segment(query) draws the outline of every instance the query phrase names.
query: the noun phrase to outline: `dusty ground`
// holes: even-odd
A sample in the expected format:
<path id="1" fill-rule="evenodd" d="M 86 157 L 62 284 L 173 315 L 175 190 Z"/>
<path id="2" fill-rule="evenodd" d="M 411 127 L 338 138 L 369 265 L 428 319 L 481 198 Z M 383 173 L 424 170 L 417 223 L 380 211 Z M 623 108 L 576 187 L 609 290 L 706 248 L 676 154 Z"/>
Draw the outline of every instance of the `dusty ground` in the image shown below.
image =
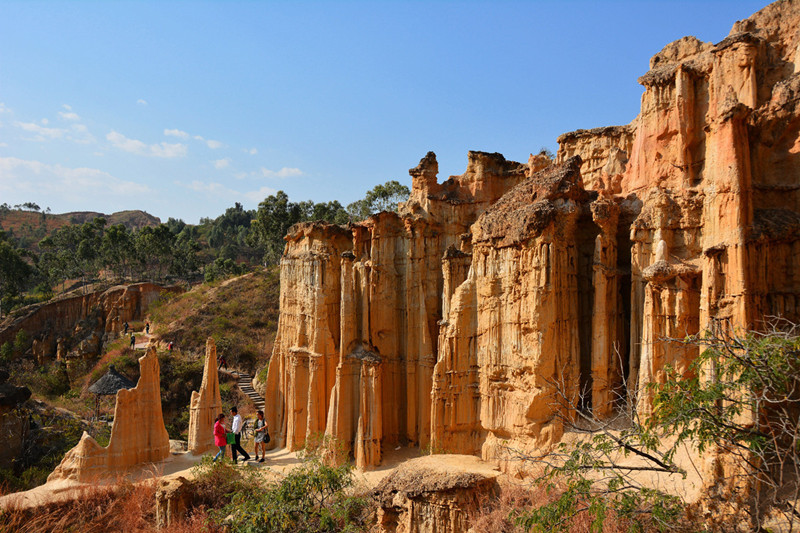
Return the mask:
<path id="1" fill-rule="evenodd" d="M 376 487 L 382 479 L 398 466 L 412 460 L 415 467 L 443 468 L 449 473 L 476 473 L 494 476 L 499 474 L 495 464 L 482 461 L 478 457 L 463 455 L 421 455 L 418 448 L 397 447 L 384 453 L 382 465 L 366 471 L 355 470 L 356 489 L 367 491 Z M 637 473 L 632 477 L 645 485 L 678 495 L 688 502 L 698 498 L 703 483 L 701 461 L 685 446 L 677 455 L 676 462 L 686 470 L 688 476 L 655 474 L 648 472 Z M 76 491 L 86 487 L 80 483 L 60 481 L 55 483 L 49 483 L 26 492 L 10 494 L 0 498 L 0 509 L 11 505 L 26 508 L 57 500 L 74 498 Z M 193 467 L 201 458 L 188 453 L 173 453 L 170 457 L 159 463 L 146 466 L 129 472 L 123 479 L 134 482 L 160 477 L 168 478 L 180 476 L 191 478 Z M 250 462 L 240 467 L 262 470 L 265 476 L 280 476 L 301 463 L 296 453 L 281 449 L 268 450 L 265 463 Z M 111 485 L 118 482 L 120 478 L 97 480 L 93 485 Z M 502 476 L 506 481 L 527 485 L 531 479 L 512 479 L 508 476 Z M 626 464 L 645 464 L 634 457 L 623 458 Z M 577 436 L 567 434 L 564 441 L 577 440 Z M 245 442 L 245 449 L 252 453 L 253 445 Z"/>
<path id="2" fill-rule="evenodd" d="M 396 450 L 390 450 L 384 457 L 383 464 L 373 470 L 355 472 L 356 486 L 360 489 L 368 490 L 374 487 L 397 466 L 408 460 L 415 459 L 419 462 L 433 466 L 444 466 L 454 472 L 475 471 L 497 473 L 493 465 L 483 462 L 476 457 L 459 455 L 437 455 L 420 457 L 420 451 L 415 448 L 401 448 Z M 91 485 L 113 485 L 123 479 L 134 482 L 144 481 L 157 477 L 168 478 L 182 476 L 188 478 L 192 477 L 192 467 L 199 462 L 201 457 L 186 453 L 174 453 L 164 461 L 133 470 L 123 477 L 99 480 Z M 0 508 L 11 506 L 25 508 L 34 507 L 48 502 L 71 499 L 87 485 L 75 482 L 60 481 L 46 484 L 28 491 L 10 494 L 0 498 Z M 262 470 L 265 475 L 282 475 L 301 463 L 296 452 L 289 452 L 283 448 L 268 451 L 265 463 L 250 462 L 240 467 Z M 252 446 L 244 446 L 252 455 Z"/>

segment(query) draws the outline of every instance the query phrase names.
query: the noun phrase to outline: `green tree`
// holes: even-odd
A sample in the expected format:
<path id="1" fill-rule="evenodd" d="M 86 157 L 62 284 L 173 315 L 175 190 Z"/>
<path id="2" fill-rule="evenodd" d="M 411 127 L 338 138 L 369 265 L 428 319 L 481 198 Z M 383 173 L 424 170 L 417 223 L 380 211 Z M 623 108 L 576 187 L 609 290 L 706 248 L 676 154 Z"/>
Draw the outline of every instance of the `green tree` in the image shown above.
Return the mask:
<path id="1" fill-rule="evenodd" d="M 378 185 L 366 193 L 365 198 L 352 203 L 347 206 L 347 211 L 352 218 L 356 220 L 362 220 L 374 214 L 384 211 L 396 211 L 399 203 L 405 201 L 410 196 L 410 191 L 407 186 L 401 184 L 397 181 L 391 180 L 382 185 Z"/>
<path id="2" fill-rule="evenodd" d="M 148 226 L 143 228 L 136 233 L 134 242 L 138 263 L 141 269 L 141 277 L 149 276 L 153 279 L 164 280 L 172 262 L 174 237 L 165 223 L 157 226 Z"/>
<path id="3" fill-rule="evenodd" d="M 27 283 L 33 274 L 33 269 L 23 257 L 21 251 L 8 241 L 4 232 L 0 231 L 0 318 L 10 307 L 11 299 L 19 295 L 24 289 Z"/>
<path id="4" fill-rule="evenodd" d="M 653 425 L 677 437 L 676 446 L 684 442 L 693 443 L 701 453 L 710 450 L 726 459 L 732 467 L 728 471 L 729 478 L 714 480 L 718 485 L 732 487 L 731 493 L 743 499 L 739 503 L 753 530 L 762 530 L 767 515 L 771 512 L 780 512 L 790 528 L 800 523 L 800 484 L 800 338 L 800 327 L 785 321 L 778 321 L 769 325 L 767 332 L 727 333 L 719 327 L 700 336 L 690 337 L 682 342 L 701 346 L 701 353 L 684 375 L 669 367 L 665 384 L 655 387 Z"/>
<path id="5" fill-rule="evenodd" d="M 122 224 L 117 224 L 107 229 L 102 237 L 101 248 L 101 255 L 105 267 L 113 271 L 118 279 L 123 279 L 131 275 L 132 263 L 135 257 L 135 248 L 133 234 Z"/>
<path id="6" fill-rule="evenodd" d="M 102 264 L 100 251 L 106 222 L 104 218 L 98 217 L 91 222 L 87 222 L 79 226 L 73 225 L 64 226 L 58 230 L 50 237 L 46 237 L 39 242 L 40 249 L 44 250 L 40 263 L 42 268 L 46 269 L 48 275 L 53 282 L 60 282 L 70 278 L 81 278 L 84 283 L 96 277 L 98 270 Z"/>
<path id="7" fill-rule="evenodd" d="M 283 251 L 284 245 L 283 238 L 291 226 L 298 222 L 305 220 L 302 205 L 290 202 L 287 194 L 279 190 L 275 195 L 271 195 L 259 204 L 255 219 L 252 224 L 253 235 L 252 233 L 251 243 L 260 245 L 264 251 L 264 262 L 270 264 L 277 263 Z"/>

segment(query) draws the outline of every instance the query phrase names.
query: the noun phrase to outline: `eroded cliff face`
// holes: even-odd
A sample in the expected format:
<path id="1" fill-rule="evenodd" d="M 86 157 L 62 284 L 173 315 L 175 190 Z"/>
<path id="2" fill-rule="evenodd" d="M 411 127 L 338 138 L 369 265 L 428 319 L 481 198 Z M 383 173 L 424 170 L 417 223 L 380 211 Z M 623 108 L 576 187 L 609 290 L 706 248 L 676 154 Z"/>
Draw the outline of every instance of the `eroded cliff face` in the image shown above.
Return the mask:
<path id="1" fill-rule="evenodd" d="M 40 363 L 55 359 L 63 359 L 69 356 L 83 357 L 100 355 L 103 343 L 123 330 L 124 323 L 142 319 L 148 307 L 164 292 L 183 292 L 180 287 L 166 287 L 146 282 L 136 284 L 116 286 L 106 290 L 68 297 L 28 307 L 20 316 L 7 318 L 0 326 L 0 343 L 13 342 L 18 330 L 24 330 L 32 340 L 32 353 Z"/>
<path id="2" fill-rule="evenodd" d="M 543 449 L 562 438 L 561 418 L 572 408 L 590 409 L 600 417 L 610 416 L 623 400 L 634 400 L 646 412 L 651 401 L 643 391 L 645 384 L 661 380 L 667 363 L 684 370 L 697 354 L 695 348 L 664 342 L 712 328 L 759 328 L 768 315 L 800 320 L 800 152 L 800 1 L 781 1 L 736 24 L 728 37 L 716 45 L 688 37 L 670 44 L 652 58 L 649 71 L 638 80 L 645 87 L 640 115 L 629 125 L 562 134 L 556 163 L 534 155 L 526 164 L 510 162 L 498 154 L 470 152 L 466 173 L 438 183 L 436 157 L 429 152 L 412 171 L 413 194 L 397 213 L 382 213 L 346 228 L 319 224 L 297 225 L 289 235 L 282 265 L 280 324 L 265 392 L 277 444 L 296 449 L 313 433 L 334 437 L 363 467 L 378 464 L 387 446 L 416 445 L 498 459 L 504 448 Z"/>

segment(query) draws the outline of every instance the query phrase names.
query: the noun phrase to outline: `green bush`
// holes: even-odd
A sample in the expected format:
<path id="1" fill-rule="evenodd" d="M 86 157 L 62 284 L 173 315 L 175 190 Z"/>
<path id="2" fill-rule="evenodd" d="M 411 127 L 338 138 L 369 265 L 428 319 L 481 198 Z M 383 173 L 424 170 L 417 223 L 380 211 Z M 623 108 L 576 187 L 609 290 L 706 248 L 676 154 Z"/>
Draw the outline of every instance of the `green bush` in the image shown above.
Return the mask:
<path id="1" fill-rule="evenodd" d="M 92 371 L 90 378 L 90 383 L 93 383 L 106 374 L 110 365 L 114 365 L 116 370 L 135 382 L 138 379 L 139 367 L 138 359 L 136 351 L 127 347 L 122 349 L 122 354 L 103 363 Z"/>
<path id="2" fill-rule="evenodd" d="M 267 363 L 257 374 L 259 382 L 263 383 L 262 384 L 266 382 L 269 368 L 269 360 Z"/>
<path id="3" fill-rule="evenodd" d="M 23 354 L 30 348 L 31 344 L 31 340 L 28 334 L 24 330 L 20 329 L 16 334 L 14 342 L 14 348 L 15 352 L 19 354 Z"/>
<path id="4" fill-rule="evenodd" d="M 299 466 L 291 471 L 280 481 L 268 484 L 252 479 L 240 478 L 246 485 L 244 490 L 236 490 L 235 486 L 240 480 L 230 481 L 220 476 L 222 485 L 232 489 L 232 501 L 211 514 L 212 518 L 220 526 L 228 525 L 233 533 L 309 532 L 316 533 L 351 531 L 367 531 L 373 515 L 368 499 L 352 495 L 351 490 L 353 483 L 352 468 L 349 464 L 335 467 L 325 465 L 318 458 L 308 458 Z M 214 466 L 211 470 L 225 472 L 233 467 L 227 465 Z M 261 484 L 260 490 L 253 490 L 253 483 Z"/>
<path id="5" fill-rule="evenodd" d="M 0 356 L 6 363 L 12 359 L 14 352 L 13 346 L 11 342 L 4 342 L 0 347 Z"/>
<path id="6" fill-rule="evenodd" d="M 61 364 L 56 363 L 41 368 L 42 379 L 41 384 L 41 392 L 49 397 L 54 397 L 63 395 L 70 390 L 70 382 L 65 366 Z"/>

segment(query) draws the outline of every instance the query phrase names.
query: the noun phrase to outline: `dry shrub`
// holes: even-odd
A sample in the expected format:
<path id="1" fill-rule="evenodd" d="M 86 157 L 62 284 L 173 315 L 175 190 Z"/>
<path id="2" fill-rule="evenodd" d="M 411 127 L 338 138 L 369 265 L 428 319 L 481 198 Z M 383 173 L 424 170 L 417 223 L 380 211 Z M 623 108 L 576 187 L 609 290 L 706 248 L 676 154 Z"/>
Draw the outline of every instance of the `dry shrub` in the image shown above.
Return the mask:
<path id="1" fill-rule="evenodd" d="M 522 485 L 510 483 L 502 485 L 497 495 L 484 495 L 479 503 L 479 510 L 471 516 L 470 523 L 472 530 L 484 533 L 520 533 L 527 532 L 525 528 L 515 522 L 515 517 L 521 512 L 554 502 L 560 495 L 559 489 L 548 490 L 542 485 Z M 586 533 L 593 532 L 591 518 L 587 513 L 580 513 L 569 521 L 568 532 L 573 533 Z M 629 528 L 610 513 L 603 522 L 602 533 L 618 533 L 627 532 Z"/>
<path id="2" fill-rule="evenodd" d="M 171 525 L 158 531 L 162 533 L 215 533 L 222 530 L 213 526 L 205 509 L 201 507 L 193 509 L 190 515 L 178 523 L 169 524 Z"/>
<path id="3" fill-rule="evenodd" d="M 94 532 L 117 531 L 123 533 L 153 530 L 155 517 L 155 483 L 134 484 L 123 482 L 113 486 L 88 488 L 78 492 L 73 499 L 51 503 L 28 509 L 11 507 L 0 513 L 0 531 L 13 531 L 21 533 L 54 533 L 66 531 Z"/>
<path id="4" fill-rule="evenodd" d="M 18 533 L 55 533 L 68 532 L 95 533 L 108 532 L 131 533 L 156 531 L 155 508 L 155 479 L 147 482 L 136 484 L 124 481 L 112 486 L 94 487 L 81 490 L 70 499 L 27 509 L 12 507 L 0 512 L 0 530 Z M 166 533 L 197 533 L 206 532 L 213 533 L 217 530 L 208 525 L 209 521 L 205 509 L 197 508 L 182 521 L 159 531 Z"/>

